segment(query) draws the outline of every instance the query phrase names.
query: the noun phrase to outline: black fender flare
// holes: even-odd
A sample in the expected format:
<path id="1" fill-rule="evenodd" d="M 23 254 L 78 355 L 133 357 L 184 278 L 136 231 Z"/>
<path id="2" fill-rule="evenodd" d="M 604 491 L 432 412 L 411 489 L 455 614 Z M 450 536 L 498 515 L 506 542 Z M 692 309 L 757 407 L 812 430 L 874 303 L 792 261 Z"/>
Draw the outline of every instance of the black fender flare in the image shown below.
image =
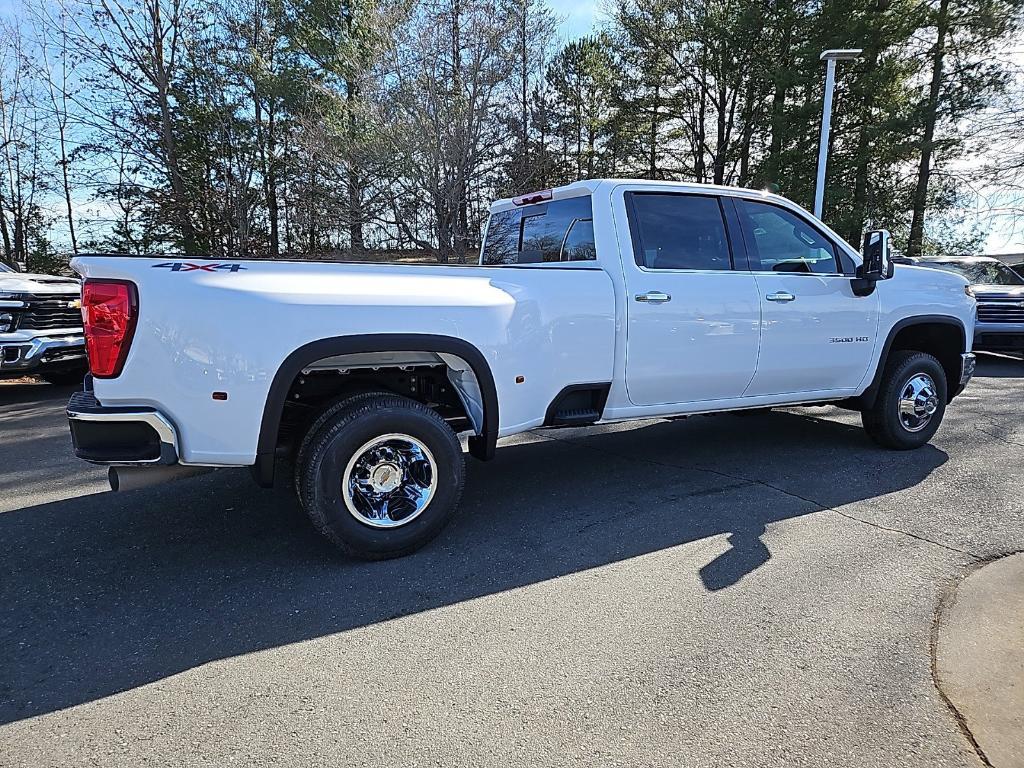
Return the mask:
<path id="1" fill-rule="evenodd" d="M 942 324 L 951 326 L 959 331 L 961 339 L 960 352 L 970 352 L 965 326 L 959 318 L 949 315 L 920 315 L 902 319 L 896 322 L 889 330 L 871 382 L 861 395 L 853 398 L 858 408 L 869 408 L 874 404 L 891 348 L 897 334 L 906 328 L 918 325 L 929 325 Z M 950 401 L 958 393 L 954 390 L 955 382 L 951 382 L 950 390 L 947 396 Z"/>
<path id="2" fill-rule="evenodd" d="M 285 403 L 292 383 L 303 368 L 318 360 L 332 356 L 357 353 L 414 351 L 450 354 L 461 358 L 470 366 L 477 380 L 483 398 L 483 426 L 480 435 L 473 435 L 469 441 L 469 454 L 481 460 L 489 460 L 494 457 L 499 426 L 498 398 L 491 368 L 478 348 L 463 339 L 441 335 L 405 333 L 401 334 L 362 334 L 325 338 L 310 342 L 293 351 L 282 363 L 275 374 L 270 387 L 263 412 L 253 473 L 260 486 L 269 487 L 273 485 L 278 434 Z"/>

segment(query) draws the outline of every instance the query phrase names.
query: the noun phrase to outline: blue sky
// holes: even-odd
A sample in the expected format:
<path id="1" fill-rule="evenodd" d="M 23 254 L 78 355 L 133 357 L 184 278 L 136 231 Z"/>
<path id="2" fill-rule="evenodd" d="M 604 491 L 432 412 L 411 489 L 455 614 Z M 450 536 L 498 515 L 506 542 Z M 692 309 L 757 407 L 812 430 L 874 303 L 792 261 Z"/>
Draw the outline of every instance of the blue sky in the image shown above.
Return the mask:
<path id="1" fill-rule="evenodd" d="M 560 32 L 565 39 L 573 39 L 590 33 L 603 16 L 602 8 L 609 0 L 549 0 L 551 6 L 561 20 Z M 1024 251 L 1024 226 L 1020 225 L 1016 216 L 1004 216 L 991 222 L 986 222 L 991 228 L 985 250 L 991 253 L 1020 252 Z M 21 0 L 0 0 L 0 17 L 11 17 L 17 13 L 21 5 Z M 1014 58 L 1024 59 L 1024 51 L 1013 51 Z"/>
<path id="2" fill-rule="evenodd" d="M 591 30 L 599 14 L 596 0 L 552 0 L 551 5 L 558 15 L 563 18 L 562 29 L 563 35 L 569 39 L 576 38 L 588 34 Z M 9 0 L 0 0 L 1 4 Z"/>

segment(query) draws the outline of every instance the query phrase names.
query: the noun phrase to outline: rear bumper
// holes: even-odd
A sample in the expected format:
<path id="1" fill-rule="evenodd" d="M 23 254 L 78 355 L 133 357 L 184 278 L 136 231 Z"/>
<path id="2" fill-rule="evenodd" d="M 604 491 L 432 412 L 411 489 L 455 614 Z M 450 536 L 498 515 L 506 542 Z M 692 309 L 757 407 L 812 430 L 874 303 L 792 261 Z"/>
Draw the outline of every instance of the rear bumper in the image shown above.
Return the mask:
<path id="1" fill-rule="evenodd" d="M 76 457 L 95 463 L 118 466 L 169 465 L 177 463 L 179 458 L 179 441 L 176 428 L 168 418 L 155 409 L 132 407 L 109 407 L 101 405 L 91 391 L 75 392 L 68 403 L 67 412 Z"/>
<path id="2" fill-rule="evenodd" d="M 28 373 L 42 369 L 56 369 L 60 367 L 84 366 L 86 359 L 84 336 L 80 333 L 60 336 L 43 336 L 25 340 L 0 341 L 0 375 Z"/>

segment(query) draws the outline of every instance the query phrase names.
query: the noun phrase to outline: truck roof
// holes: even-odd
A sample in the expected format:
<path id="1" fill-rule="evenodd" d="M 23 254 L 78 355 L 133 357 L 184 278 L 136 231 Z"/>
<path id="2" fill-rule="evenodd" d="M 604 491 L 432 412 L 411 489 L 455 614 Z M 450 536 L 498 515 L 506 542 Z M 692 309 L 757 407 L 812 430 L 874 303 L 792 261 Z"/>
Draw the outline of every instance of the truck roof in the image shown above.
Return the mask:
<path id="1" fill-rule="evenodd" d="M 756 195 L 767 199 L 792 204 L 788 199 L 765 191 L 739 187 L 691 182 L 671 181 L 631 178 L 600 178 L 583 180 L 545 190 L 544 193 L 550 193 L 550 199 L 555 200 L 595 193 L 603 184 L 619 185 L 623 184 L 663 188 L 668 187 L 678 188 L 682 190 L 709 191 L 732 194 L 745 193 Z M 523 206 L 523 201 L 515 202 L 521 198 L 533 194 L 529 192 L 522 195 L 495 200 L 488 209 L 492 212 Z"/>

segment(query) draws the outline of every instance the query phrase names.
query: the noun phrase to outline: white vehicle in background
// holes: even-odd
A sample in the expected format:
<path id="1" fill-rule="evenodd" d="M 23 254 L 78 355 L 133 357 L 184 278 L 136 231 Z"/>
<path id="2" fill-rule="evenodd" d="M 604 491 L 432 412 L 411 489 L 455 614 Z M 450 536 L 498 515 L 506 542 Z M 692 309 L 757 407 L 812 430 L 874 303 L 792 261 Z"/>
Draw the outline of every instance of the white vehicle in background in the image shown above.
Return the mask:
<path id="1" fill-rule="evenodd" d="M 81 287 L 78 279 L 46 275 L 18 273 L 0 262 L 0 378 L 37 375 L 56 385 L 81 382 L 87 369 L 85 346 L 79 300 Z"/>
<path id="2" fill-rule="evenodd" d="M 83 459 L 112 465 L 112 486 L 126 488 L 212 466 L 249 466 L 262 486 L 276 482 L 281 458 L 293 465 L 296 494 L 315 526 L 344 552 L 368 559 L 405 555 L 436 536 L 455 512 L 462 490 L 465 463 L 457 434 L 466 432 L 471 456 L 491 460 L 498 438 L 537 428 L 770 407 L 831 403 L 860 410 L 869 436 L 885 447 L 907 450 L 925 444 L 972 373 L 975 302 L 961 276 L 889 262 L 887 232 L 868 232 L 863 257 L 829 228 L 787 199 L 751 190 L 653 181 L 595 180 L 493 203 L 478 267 L 80 257 L 72 265 L 84 278 L 83 304 L 92 375 L 67 406 L 76 452 Z"/>

